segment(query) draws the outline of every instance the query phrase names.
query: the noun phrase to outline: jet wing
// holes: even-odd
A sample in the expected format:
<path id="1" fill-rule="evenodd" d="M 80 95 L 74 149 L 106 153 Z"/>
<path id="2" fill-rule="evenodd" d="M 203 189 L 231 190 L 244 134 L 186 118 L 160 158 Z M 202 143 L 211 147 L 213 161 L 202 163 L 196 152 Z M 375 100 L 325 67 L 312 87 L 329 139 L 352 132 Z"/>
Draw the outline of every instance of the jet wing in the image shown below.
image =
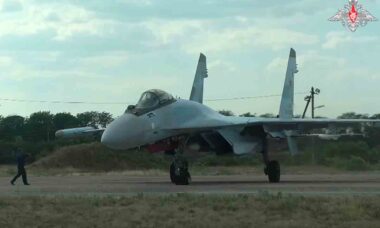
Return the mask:
<path id="1" fill-rule="evenodd" d="M 272 129 L 285 130 L 294 130 L 292 129 L 305 130 L 318 129 L 323 128 L 350 127 L 366 125 L 380 126 L 380 120 L 356 119 L 287 119 L 283 120 L 279 119 L 274 119 L 270 120 L 259 120 L 255 123 L 260 123 L 263 125 Z"/>
<path id="2" fill-rule="evenodd" d="M 59 138 L 73 138 L 84 137 L 94 135 L 98 133 L 103 133 L 105 129 L 99 129 L 92 127 L 82 127 L 78 128 L 74 128 L 58 130 L 55 134 L 56 137 Z"/>
<path id="3" fill-rule="evenodd" d="M 355 136 L 365 137 L 365 134 L 298 134 L 300 135 L 296 135 L 296 137 L 318 137 L 319 139 L 326 140 L 337 140 L 341 138 L 342 137 L 357 137 Z"/>
<path id="4" fill-rule="evenodd" d="M 346 127 L 366 125 L 380 127 L 380 120 L 360 119 L 293 119 L 259 118 L 231 117 L 226 118 L 224 119 L 213 119 L 193 121 L 189 123 L 185 123 L 179 126 L 166 128 L 165 130 L 169 130 L 176 131 L 183 133 L 188 133 L 205 131 L 214 130 L 233 127 L 240 127 L 242 128 L 252 126 L 264 126 L 264 129 L 271 131 L 296 130 L 305 130 L 325 128 L 332 127 Z"/>

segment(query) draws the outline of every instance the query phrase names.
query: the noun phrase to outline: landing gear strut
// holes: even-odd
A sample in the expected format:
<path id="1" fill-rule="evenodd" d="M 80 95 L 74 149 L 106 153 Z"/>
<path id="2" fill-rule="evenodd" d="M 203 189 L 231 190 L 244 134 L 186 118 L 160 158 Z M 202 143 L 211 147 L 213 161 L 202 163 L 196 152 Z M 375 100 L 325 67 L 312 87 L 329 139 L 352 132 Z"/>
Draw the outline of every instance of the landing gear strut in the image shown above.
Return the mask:
<path id="1" fill-rule="evenodd" d="M 170 176 L 171 182 L 177 185 L 187 185 L 191 182 L 191 178 L 190 174 L 188 170 L 188 162 L 185 160 L 178 160 L 176 157 L 175 159 L 171 165 L 170 168 Z"/>
<path id="2" fill-rule="evenodd" d="M 263 151 L 262 149 L 263 160 L 266 166 L 264 169 L 264 172 L 268 177 L 269 182 L 274 183 L 276 183 L 280 181 L 280 176 L 281 172 L 280 169 L 280 165 L 278 161 L 274 160 L 269 160 L 267 142 L 267 138 L 265 137 L 267 136 L 263 137 Z"/>
<path id="3" fill-rule="evenodd" d="M 266 166 L 264 170 L 264 172 L 268 177 L 269 182 L 274 183 L 276 183 L 280 181 L 280 165 L 278 161 L 272 160 L 274 161 L 270 161 Z"/>
<path id="4" fill-rule="evenodd" d="M 181 140 L 181 141 L 177 150 L 174 156 L 174 160 L 170 166 L 170 176 L 171 182 L 177 185 L 187 185 L 191 182 L 191 178 L 190 174 L 188 170 L 188 163 L 186 159 L 183 154 L 187 141 L 188 140 Z"/>

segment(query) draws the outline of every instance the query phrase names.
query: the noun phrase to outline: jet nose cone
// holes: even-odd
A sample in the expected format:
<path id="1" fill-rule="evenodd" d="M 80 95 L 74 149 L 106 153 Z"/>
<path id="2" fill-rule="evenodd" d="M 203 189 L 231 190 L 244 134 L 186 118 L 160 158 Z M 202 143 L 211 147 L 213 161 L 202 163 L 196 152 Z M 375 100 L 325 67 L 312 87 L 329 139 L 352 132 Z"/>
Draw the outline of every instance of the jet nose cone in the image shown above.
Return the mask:
<path id="1" fill-rule="evenodd" d="M 112 126 L 112 125 L 113 124 L 109 125 L 103 133 L 101 139 L 101 143 L 106 146 L 113 149 L 124 149 L 120 146 L 123 142 L 122 138 L 120 137 L 122 136 L 119 131 L 117 127 L 117 124 L 116 126 Z M 114 123 L 113 125 L 115 125 Z"/>
<path id="2" fill-rule="evenodd" d="M 101 143 L 107 146 L 109 146 L 111 143 L 111 137 L 109 135 L 109 131 L 106 129 L 103 133 L 101 137 Z"/>
<path id="3" fill-rule="evenodd" d="M 108 125 L 101 138 L 101 143 L 110 148 L 115 149 L 129 149 L 138 146 L 142 144 L 144 140 L 144 133 L 149 125 L 147 125 L 146 121 L 141 120 L 137 117 L 130 114 L 125 114 L 115 120 L 109 125 Z"/>

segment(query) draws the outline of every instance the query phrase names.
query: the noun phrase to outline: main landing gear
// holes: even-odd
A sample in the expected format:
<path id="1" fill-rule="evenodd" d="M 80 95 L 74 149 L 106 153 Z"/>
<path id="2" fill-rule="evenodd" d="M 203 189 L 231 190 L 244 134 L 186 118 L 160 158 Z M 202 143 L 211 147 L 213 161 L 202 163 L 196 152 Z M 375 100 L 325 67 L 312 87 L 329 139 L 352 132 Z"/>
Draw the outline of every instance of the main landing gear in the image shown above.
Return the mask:
<path id="1" fill-rule="evenodd" d="M 181 140 L 174 156 L 174 160 L 170 166 L 170 176 L 171 182 L 177 185 L 187 185 L 191 182 L 191 178 L 190 174 L 188 170 L 188 162 L 184 156 L 183 154 L 187 142 L 187 138 L 186 140 Z"/>
<path id="2" fill-rule="evenodd" d="M 186 185 L 190 184 L 191 180 L 191 176 L 188 170 L 188 162 L 184 155 L 184 150 L 188 139 L 181 139 L 178 147 L 175 152 L 174 160 L 170 166 L 170 176 L 171 182 L 177 185 Z M 268 177 L 269 182 L 276 183 L 280 181 L 280 174 L 281 176 L 280 166 L 279 162 L 275 160 L 269 160 L 267 144 L 267 140 L 266 137 L 263 137 L 263 151 L 262 149 L 263 160 L 265 165 L 264 172 Z"/>
<path id="3" fill-rule="evenodd" d="M 280 170 L 280 165 L 278 161 L 274 160 L 269 160 L 267 144 L 267 140 L 266 137 L 263 137 L 263 148 L 262 152 L 264 164 L 267 166 L 264 168 L 264 172 L 268 177 L 269 182 L 274 183 L 278 183 L 280 180 L 281 171 Z"/>

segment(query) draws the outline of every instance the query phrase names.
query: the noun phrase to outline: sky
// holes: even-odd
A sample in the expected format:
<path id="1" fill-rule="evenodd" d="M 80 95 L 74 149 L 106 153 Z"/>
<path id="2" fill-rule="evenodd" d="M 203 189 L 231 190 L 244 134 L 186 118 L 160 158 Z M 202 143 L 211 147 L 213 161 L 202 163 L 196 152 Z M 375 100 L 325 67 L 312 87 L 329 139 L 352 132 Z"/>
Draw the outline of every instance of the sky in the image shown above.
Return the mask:
<path id="1" fill-rule="evenodd" d="M 380 21 L 370 23 L 353 33 L 337 22 L 327 21 L 348 2 L 341 0 L 290 0 L 286 1 L 262 0 L 82 0 L 0 0 L 0 114 L 4 116 L 16 114 L 26 116 L 38 111 L 79 113 L 92 110 L 109 112 L 116 116 L 122 114 L 127 106 L 123 104 L 66 104 L 9 102 L 1 99 L 16 99 L 62 101 L 110 102 L 135 104 L 144 90 L 155 88 L 162 89 L 178 97 L 188 99 L 200 51 L 207 56 L 209 76 L 205 81 L 205 99 L 244 97 L 281 94 L 290 47 L 297 51 L 298 73 L 295 80 L 295 92 L 308 92 L 311 86 L 319 88 L 322 93 L 316 97 L 316 105 L 326 105 L 316 111 L 316 115 L 334 117 L 344 112 L 352 111 L 371 114 L 380 113 Z M 227 109 L 237 114 L 248 112 L 260 114 L 265 113 L 278 113 L 280 97 L 228 101 L 206 101 L 205 103 L 216 110 Z M 380 18 L 380 0 L 358 1 L 376 17 Z M 304 94 L 295 96 L 295 114 L 302 113 L 305 103 Z"/>

